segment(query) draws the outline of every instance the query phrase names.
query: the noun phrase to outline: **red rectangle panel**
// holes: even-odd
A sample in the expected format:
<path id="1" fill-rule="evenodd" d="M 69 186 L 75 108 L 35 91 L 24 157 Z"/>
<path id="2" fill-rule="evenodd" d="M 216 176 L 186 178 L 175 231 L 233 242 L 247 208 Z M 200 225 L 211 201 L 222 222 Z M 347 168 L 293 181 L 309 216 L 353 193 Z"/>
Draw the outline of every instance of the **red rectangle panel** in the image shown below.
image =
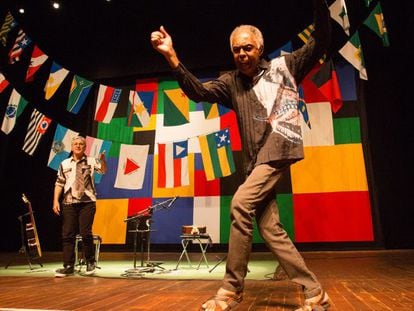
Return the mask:
<path id="1" fill-rule="evenodd" d="M 357 192 L 342 192 L 322 193 L 300 194 L 293 194 L 295 242 L 320 242 L 373 241 L 374 239 L 371 209 L 369 196 L 368 192 L 363 191 Z"/>

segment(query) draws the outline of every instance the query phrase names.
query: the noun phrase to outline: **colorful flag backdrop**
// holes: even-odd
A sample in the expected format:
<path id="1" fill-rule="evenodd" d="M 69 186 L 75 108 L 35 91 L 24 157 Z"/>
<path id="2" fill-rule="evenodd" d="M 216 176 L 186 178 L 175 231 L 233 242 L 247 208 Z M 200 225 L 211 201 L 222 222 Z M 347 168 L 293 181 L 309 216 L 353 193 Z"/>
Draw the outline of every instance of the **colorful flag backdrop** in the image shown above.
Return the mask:
<path id="1" fill-rule="evenodd" d="M 124 218 L 156 203 L 175 196 L 180 197 L 171 209 L 157 211 L 153 216 L 152 243 L 180 243 L 181 225 L 206 225 L 214 243 L 227 243 L 230 225 L 229 208 L 232 197 L 239 184 L 243 182 L 241 144 L 235 113 L 218 103 L 192 102 L 182 91 L 174 80 L 156 80 L 136 81 L 135 90 L 128 90 L 130 96 L 120 88 L 100 85 L 96 102 L 95 127 L 88 140 L 88 154 L 95 156 L 105 149 L 108 163 L 108 172 L 97 183 L 98 198 L 94 232 L 103 238 L 104 243 L 122 244 L 131 239 Z M 356 76 L 367 79 L 359 36 L 356 31 L 339 52 L 344 58 L 334 59 L 334 66 L 325 60 L 324 68 L 319 65 L 300 86 L 301 106 L 305 152 L 305 159 L 293 165 L 278 185 L 276 200 L 279 206 L 281 219 L 288 233 L 295 242 L 374 242 L 374 229 L 361 133 L 360 102 L 356 90 Z M 58 124 L 55 133 L 47 165 L 56 171 L 61 161 L 69 156 L 71 139 L 77 132 Z M 53 62 L 45 90 L 47 99 L 52 97 L 69 72 Z M 70 94 L 75 101 L 68 100 L 68 110 L 77 111 L 81 102 L 76 100 L 87 96 L 88 82 L 85 89 L 75 88 L 87 81 L 75 75 Z M 292 48 L 290 43 L 271 54 L 272 57 L 290 52 Z M 374 27 L 374 17 L 378 21 L 379 12 L 376 8 L 365 26 Z M 312 27 L 298 35 L 305 43 Z M 255 227 L 252 242 L 263 243 Z M 385 27 L 372 29 L 384 36 Z M 11 117 L 19 115 L 18 110 L 9 109 Z M 7 38 L 6 29 L 1 38 Z"/>
<path id="2" fill-rule="evenodd" d="M 100 123 L 96 134 L 100 139 L 112 141 L 108 162 L 110 171 L 97 186 L 99 196 L 94 231 L 102 235 L 105 243 L 124 243 L 130 239 L 126 226 L 116 228 L 117 236 L 105 226 L 115 222 L 122 223 L 122 218 L 133 214 L 138 210 L 174 196 L 180 197 L 169 211 L 161 210 L 154 213 L 153 217 L 151 241 L 156 244 L 180 243 L 181 225 L 206 225 L 214 243 L 227 244 L 230 224 L 229 207 L 232 196 L 244 177 L 240 169 L 242 162 L 240 137 L 234 112 L 225 108 L 219 103 L 195 103 L 184 96 L 174 80 L 163 80 L 151 86 L 158 98 L 151 111 L 150 125 L 145 128 L 127 126 L 127 116 L 115 116 L 108 124 Z M 278 187 L 277 201 L 281 218 L 290 237 L 296 242 L 365 242 L 374 241 L 374 231 L 364 157 L 361 138 L 361 128 L 356 87 L 357 72 L 352 66 L 341 59 L 334 59 L 332 65 L 329 60 L 321 72 L 321 64 L 307 78 L 307 87 L 300 88 L 307 105 L 307 116 L 312 124 L 310 129 L 304 119 L 302 126 L 306 158 L 292 166 Z M 122 145 L 141 145 L 150 144 L 142 188 L 138 189 L 113 188 L 113 184 L 120 174 L 128 173 Z M 188 184 L 182 181 L 183 158 L 187 161 L 188 173 Z M 253 237 L 253 243 L 264 243 L 255 226 Z M 108 220 L 109 211 L 113 211 L 115 219 Z M 129 168 L 138 168 L 131 162 Z M 180 116 L 176 120 L 170 116 Z"/>

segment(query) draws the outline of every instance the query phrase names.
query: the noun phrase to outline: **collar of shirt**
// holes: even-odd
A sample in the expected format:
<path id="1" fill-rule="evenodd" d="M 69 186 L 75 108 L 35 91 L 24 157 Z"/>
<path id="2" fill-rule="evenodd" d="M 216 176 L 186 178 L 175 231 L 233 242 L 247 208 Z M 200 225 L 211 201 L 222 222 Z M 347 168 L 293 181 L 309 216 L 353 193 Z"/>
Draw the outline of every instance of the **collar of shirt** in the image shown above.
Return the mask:
<path id="1" fill-rule="evenodd" d="M 84 154 L 81 159 L 77 161 L 78 160 L 74 159 L 73 155 L 71 158 L 71 161 L 78 162 L 85 161 L 86 159 L 86 155 Z"/>
<path id="2" fill-rule="evenodd" d="M 247 82 L 252 82 L 256 83 L 257 81 L 263 74 L 265 72 L 270 68 L 270 62 L 262 58 L 259 62 L 258 65 L 258 74 L 254 77 L 252 78 L 245 75 L 238 71 L 238 76 Z"/>

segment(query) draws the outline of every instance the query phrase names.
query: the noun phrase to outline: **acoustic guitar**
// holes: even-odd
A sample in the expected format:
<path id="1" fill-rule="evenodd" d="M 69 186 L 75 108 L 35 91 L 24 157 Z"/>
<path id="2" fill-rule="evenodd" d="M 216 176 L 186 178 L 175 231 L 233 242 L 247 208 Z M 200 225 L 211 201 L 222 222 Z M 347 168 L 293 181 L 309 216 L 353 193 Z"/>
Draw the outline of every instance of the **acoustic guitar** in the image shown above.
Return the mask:
<path id="1" fill-rule="evenodd" d="M 39 258 L 43 255 L 41 250 L 40 243 L 37 231 L 33 212 L 32 207 L 30 202 L 24 193 L 23 192 L 22 197 L 23 201 L 26 205 L 29 211 L 28 214 L 30 217 L 30 222 L 26 222 L 26 235 L 28 250 L 29 257 L 34 259 Z"/>

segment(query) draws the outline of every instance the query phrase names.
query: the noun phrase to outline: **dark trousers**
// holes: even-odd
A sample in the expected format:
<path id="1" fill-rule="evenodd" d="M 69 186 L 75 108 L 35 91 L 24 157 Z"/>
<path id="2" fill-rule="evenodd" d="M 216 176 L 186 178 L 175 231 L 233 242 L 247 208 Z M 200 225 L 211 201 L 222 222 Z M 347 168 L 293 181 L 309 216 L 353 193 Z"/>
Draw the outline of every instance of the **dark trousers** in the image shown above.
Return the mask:
<path id="1" fill-rule="evenodd" d="M 84 257 L 87 262 L 95 262 L 95 251 L 92 232 L 92 227 L 96 210 L 96 202 L 87 202 L 85 203 L 79 203 L 66 205 L 62 205 L 62 219 L 63 223 L 62 228 L 63 258 L 64 267 L 69 265 L 74 266 L 75 260 L 75 246 L 76 236 L 78 233 L 82 236 L 82 240 Z"/>

